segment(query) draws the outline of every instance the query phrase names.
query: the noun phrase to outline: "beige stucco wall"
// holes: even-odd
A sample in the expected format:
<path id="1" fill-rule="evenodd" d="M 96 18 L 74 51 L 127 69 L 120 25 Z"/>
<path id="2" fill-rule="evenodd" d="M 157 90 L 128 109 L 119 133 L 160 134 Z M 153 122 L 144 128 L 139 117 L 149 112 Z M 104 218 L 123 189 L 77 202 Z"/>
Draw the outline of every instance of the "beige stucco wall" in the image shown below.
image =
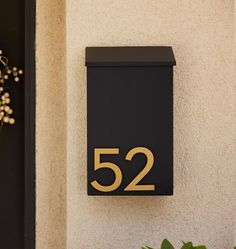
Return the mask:
<path id="1" fill-rule="evenodd" d="M 65 34 L 65 5 L 63 0 L 39 0 L 37 3 L 37 17 L 36 40 L 36 91 L 37 95 L 36 104 L 36 182 L 36 245 L 37 249 L 65 249 L 66 239 L 66 142 L 67 127 L 66 108 L 66 85 Z"/>
<path id="2" fill-rule="evenodd" d="M 235 93 L 233 73 L 233 0 L 208 0 L 196 1 L 174 0 L 66 0 L 66 10 L 64 0 L 38 0 L 37 20 L 37 249 L 64 249 L 66 240 L 68 249 L 105 249 L 138 248 L 145 243 L 158 247 L 162 239 L 166 237 L 179 246 L 182 239 L 207 244 L 210 249 L 224 249 L 231 248 L 233 244 L 233 232 L 235 189 L 235 166 L 236 160 L 234 151 L 234 101 Z M 175 195 L 171 197 L 88 197 L 86 193 L 86 69 L 84 65 L 85 46 L 120 46 L 123 45 L 172 45 L 178 62 L 174 72 L 174 118 L 175 122 L 174 141 Z"/>

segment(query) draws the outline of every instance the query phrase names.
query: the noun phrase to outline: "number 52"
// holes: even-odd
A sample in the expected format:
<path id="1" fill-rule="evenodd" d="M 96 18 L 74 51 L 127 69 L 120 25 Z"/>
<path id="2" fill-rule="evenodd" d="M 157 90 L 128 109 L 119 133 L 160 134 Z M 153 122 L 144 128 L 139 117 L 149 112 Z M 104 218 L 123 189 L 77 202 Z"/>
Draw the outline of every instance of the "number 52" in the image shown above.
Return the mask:
<path id="1" fill-rule="evenodd" d="M 119 148 L 95 148 L 94 151 L 94 169 L 95 171 L 101 169 L 109 169 L 113 171 L 115 175 L 115 179 L 114 181 L 111 185 L 107 185 L 107 186 L 102 185 L 95 180 L 91 182 L 91 185 L 96 189 L 102 192 L 110 192 L 115 190 L 121 185 L 122 181 L 122 173 L 119 167 L 115 164 L 111 162 L 101 162 L 99 157 L 103 154 L 119 154 Z M 144 147 L 135 147 L 128 152 L 125 158 L 126 160 L 131 161 L 134 156 L 139 153 L 141 153 L 145 155 L 147 159 L 147 162 L 145 166 L 141 172 L 132 180 L 124 190 L 125 191 L 154 191 L 155 189 L 155 185 L 140 185 L 138 184 L 147 174 L 151 169 L 153 166 L 154 162 L 154 158 L 153 154 L 148 148 Z"/>

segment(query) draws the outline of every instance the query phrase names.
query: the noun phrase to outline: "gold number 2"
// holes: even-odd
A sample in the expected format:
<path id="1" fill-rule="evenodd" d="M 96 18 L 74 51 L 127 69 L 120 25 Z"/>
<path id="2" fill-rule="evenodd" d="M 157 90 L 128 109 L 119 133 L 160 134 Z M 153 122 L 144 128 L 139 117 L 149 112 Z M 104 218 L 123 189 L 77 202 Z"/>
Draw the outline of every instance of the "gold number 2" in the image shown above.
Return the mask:
<path id="1" fill-rule="evenodd" d="M 153 166 L 154 161 L 154 157 L 151 151 L 148 149 L 144 147 L 137 147 L 130 150 L 126 156 L 126 160 L 127 160 L 131 161 L 135 154 L 141 153 L 145 154 L 147 158 L 147 162 L 144 168 L 143 169 L 133 180 L 125 189 L 125 191 L 154 191 L 155 189 L 155 185 L 138 185 L 138 184 L 145 176 L 151 169 Z"/>
<path id="2" fill-rule="evenodd" d="M 117 148 L 95 148 L 94 151 L 94 169 L 95 171 L 102 168 L 106 168 L 110 169 L 114 172 L 115 176 L 115 180 L 114 181 L 111 185 L 105 186 L 100 184 L 95 180 L 90 184 L 96 189 L 102 192 L 110 192 L 115 190 L 121 185 L 122 179 L 122 173 L 120 169 L 116 164 L 109 162 L 101 162 L 99 157 L 103 154 L 119 154 L 119 149 Z M 138 185 L 138 184 L 152 168 L 154 163 L 154 157 L 152 152 L 148 149 L 144 147 L 137 147 L 132 149 L 131 149 L 127 154 L 125 159 L 131 161 L 134 156 L 139 153 L 141 153 L 145 154 L 147 158 L 147 162 L 144 168 L 143 169 L 133 180 L 124 190 L 127 191 L 154 191 L 155 189 L 155 185 Z"/>

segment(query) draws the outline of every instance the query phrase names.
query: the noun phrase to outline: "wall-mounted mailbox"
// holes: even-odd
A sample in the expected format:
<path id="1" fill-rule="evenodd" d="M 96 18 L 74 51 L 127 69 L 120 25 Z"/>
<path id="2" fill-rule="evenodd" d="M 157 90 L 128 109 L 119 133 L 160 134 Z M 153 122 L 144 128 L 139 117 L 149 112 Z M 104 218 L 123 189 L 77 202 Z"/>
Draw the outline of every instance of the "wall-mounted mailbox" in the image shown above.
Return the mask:
<path id="1" fill-rule="evenodd" d="M 175 60 L 171 47 L 90 47 L 86 49 L 87 83 L 88 100 L 87 104 L 88 118 L 88 195 L 173 195 L 173 67 Z"/>

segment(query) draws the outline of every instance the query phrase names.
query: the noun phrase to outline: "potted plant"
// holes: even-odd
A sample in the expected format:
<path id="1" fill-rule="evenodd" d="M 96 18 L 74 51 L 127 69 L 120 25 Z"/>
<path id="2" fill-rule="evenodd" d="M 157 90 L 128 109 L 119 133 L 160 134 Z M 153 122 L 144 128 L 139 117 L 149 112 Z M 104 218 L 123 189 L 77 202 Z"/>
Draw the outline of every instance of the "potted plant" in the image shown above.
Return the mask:
<path id="1" fill-rule="evenodd" d="M 181 248 L 182 249 L 207 249 L 205 245 L 202 245 L 194 246 L 192 242 L 183 242 L 183 244 Z M 172 246 L 171 242 L 166 239 L 164 239 L 161 245 L 161 248 L 159 249 L 175 249 L 173 245 Z M 149 246 L 145 246 L 141 248 L 144 249 L 155 249 Z M 233 248 L 236 249 L 236 247 Z"/>

